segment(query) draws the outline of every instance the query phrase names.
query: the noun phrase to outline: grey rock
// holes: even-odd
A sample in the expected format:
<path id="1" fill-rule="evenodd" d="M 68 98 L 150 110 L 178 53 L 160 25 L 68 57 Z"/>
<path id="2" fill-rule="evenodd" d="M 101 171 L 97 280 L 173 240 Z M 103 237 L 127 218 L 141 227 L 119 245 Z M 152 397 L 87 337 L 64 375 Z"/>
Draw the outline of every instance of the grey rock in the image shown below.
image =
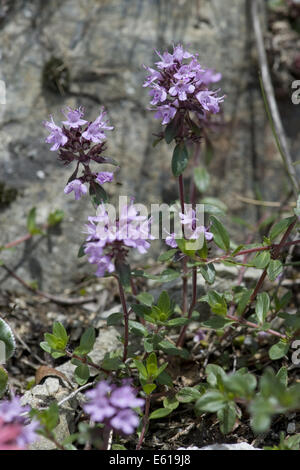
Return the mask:
<path id="1" fill-rule="evenodd" d="M 121 163 L 121 170 L 117 177 L 123 186 L 110 185 L 108 190 L 114 200 L 117 191 L 124 195 L 134 195 L 138 203 L 172 202 L 177 196 L 177 185 L 170 173 L 171 148 L 163 143 L 158 149 L 152 147 L 153 134 L 159 130 L 159 124 L 146 108 L 150 99 L 142 85 L 145 74 L 141 64 L 152 64 L 154 60 L 154 49 L 162 49 L 177 41 L 189 45 L 192 51 L 198 51 L 203 65 L 215 68 L 223 73 L 222 88 L 227 95 L 224 110 L 224 127 L 221 133 L 213 137 L 217 157 L 212 162 L 212 188 L 208 195 L 220 196 L 236 215 L 253 222 L 257 216 L 257 209 L 250 205 L 244 205 L 233 193 L 253 197 L 258 184 L 263 196 L 269 200 L 279 200 L 285 189 L 282 164 L 266 120 L 257 78 L 256 67 L 251 40 L 248 2 L 239 0 L 204 0 L 200 3 L 187 0 L 159 0 L 152 2 L 145 0 L 98 0 L 47 2 L 40 0 L 13 0 L 1 16 L 0 47 L 1 64 L 0 79 L 6 83 L 6 105 L 0 105 L 0 145 L 1 181 L 18 190 L 15 201 L 1 209 L 0 220 L 2 237 L 1 244 L 14 240 L 26 231 L 26 215 L 32 206 L 37 206 L 38 222 L 44 223 L 50 210 L 62 207 L 66 216 L 61 228 L 42 240 L 36 239 L 3 254 L 4 260 L 26 280 L 38 280 L 40 287 L 59 293 L 84 275 L 95 271 L 75 255 L 83 238 L 82 226 L 93 210 L 87 197 L 76 203 L 71 195 L 67 196 L 62 192 L 72 169 L 62 167 L 44 142 L 45 132 L 41 122 L 52 113 L 56 120 L 60 119 L 59 111 L 64 106 L 84 105 L 88 119 L 96 118 L 100 105 L 105 104 L 115 131 L 109 139 L 109 154 Z M 62 62 L 64 71 L 58 82 L 66 88 L 61 95 L 54 82 L 50 80 L 51 65 L 56 57 Z M 288 125 L 299 111 L 295 105 L 286 118 L 290 138 L 296 138 L 298 127 Z M 0 284 L 20 286 L 1 273 Z M 299 144 L 295 139 L 292 150 L 295 160 L 299 160 Z M 238 241 L 243 241 L 242 228 L 235 232 Z M 160 251 L 160 243 L 153 243 L 155 252 Z"/>
<path id="2" fill-rule="evenodd" d="M 33 408 L 40 408 L 47 407 L 50 403 L 54 401 L 58 402 L 69 396 L 71 390 L 63 386 L 57 378 L 48 377 L 43 384 L 40 384 L 35 386 L 24 394 L 21 401 L 23 405 L 29 405 Z M 77 400 L 74 397 L 72 400 L 64 402 L 60 407 L 60 420 L 58 425 L 54 430 L 56 439 L 60 444 L 67 438 L 74 429 L 74 411 L 76 407 Z M 55 444 L 49 440 L 41 436 L 37 441 L 30 445 L 29 450 L 51 450 L 56 448 Z"/>

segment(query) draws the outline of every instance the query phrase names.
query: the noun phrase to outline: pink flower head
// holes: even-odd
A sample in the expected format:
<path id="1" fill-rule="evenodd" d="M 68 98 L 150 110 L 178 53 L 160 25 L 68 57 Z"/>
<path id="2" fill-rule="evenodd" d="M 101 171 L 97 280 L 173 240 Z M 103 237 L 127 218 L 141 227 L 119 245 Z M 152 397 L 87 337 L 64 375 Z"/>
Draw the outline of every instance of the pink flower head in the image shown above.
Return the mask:
<path id="1" fill-rule="evenodd" d="M 189 113 L 193 113 L 193 119 L 196 118 L 197 127 L 202 130 L 203 124 L 207 124 L 213 115 L 220 111 L 220 103 L 224 102 L 224 97 L 218 97 L 218 91 L 209 90 L 208 86 L 215 83 L 221 79 L 221 74 L 215 72 L 211 69 L 204 69 L 199 62 L 197 54 L 192 54 L 185 50 L 181 44 L 173 45 L 173 54 L 167 51 L 163 53 L 157 52 L 161 60 L 156 63 L 157 70 L 149 67 L 145 67 L 150 73 L 147 77 L 143 86 L 151 88 L 149 93 L 151 97 L 150 104 L 154 107 L 149 109 L 156 111 L 155 118 L 162 120 L 162 125 L 168 124 L 173 118 L 178 110 L 178 118 L 181 114 L 182 119 L 178 119 L 178 132 L 180 132 L 180 137 L 190 139 L 192 134 L 194 140 L 200 140 L 202 136 L 196 131 L 191 119 L 189 119 Z"/>
<path id="2" fill-rule="evenodd" d="M 149 95 L 152 96 L 151 104 L 154 105 L 165 101 L 167 97 L 167 93 L 165 89 L 164 88 L 159 86 L 160 85 L 156 85 L 149 91 Z"/>
<path id="3" fill-rule="evenodd" d="M 215 92 L 210 91 L 208 90 L 204 90 L 199 92 L 196 96 L 197 99 L 205 111 L 211 112 L 211 113 L 215 114 L 219 112 L 220 108 L 219 103 L 223 102 L 224 100 L 224 96 L 222 97 L 217 97 L 215 93 Z"/>
<path id="4" fill-rule="evenodd" d="M 63 124 L 70 127 L 71 128 L 77 128 L 80 126 L 87 124 L 88 121 L 80 118 L 84 115 L 83 109 L 84 108 L 80 107 L 74 110 L 68 106 L 67 110 L 62 110 L 63 113 L 67 119 L 66 121 L 62 121 Z"/>
<path id="5" fill-rule="evenodd" d="M 178 44 L 179 45 L 173 46 L 173 58 L 178 61 L 181 62 L 182 62 L 183 59 L 188 59 L 192 57 L 193 57 L 193 55 L 187 51 L 184 50 L 182 45 Z"/>
<path id="6" fill-rule="evenodd" d="M 64 193 L 67 194 L 68 194 L 73 191 L 74 191 L 75 196 L 75 200 L 79 200 L 80 199 L 82 195 L 87 193 L 87 188 L 79 179 L 75 179 L 68 183 L 64 189 Z"/>
<path id="7" fill-rule="evenodd" d="M 194 85 L 193 85 L 185 80 L 178 80 L 169 90 L 170 95 L 173 96 L 178 96 L 179 101 L 186 101 L 187 99 L 187 94 L 193 93 L 195 89 Z"/>
<path id="8" fill-rule="evenodd" d="M 51 121 L 46 121 L 44 122 L 44 126 L 48 128 L 50 131 L 50 135 L 44 140 L 48 143 L 52 144 L 51 151 L 56 151 L 61 147 L 62 147 L 67 143 L 68 139 L 66 135 L 64 134 L 62 129 L 58 126 L 55 123 L 52 116 L 49 117 L 51 117 Z"/>
<path id="9" fill-rule="evenodd" d="M 21 405 L 20 398 L 14 397 L 11 401 L 5 400 L 0 403 L 0 449 L 4 450 L 13 449 L 20 450 L 25 449 L 27 445 L 33 442 L 37 439 L 36 430 L 40 427 L 40 423 L 34 420 L 28 423 L 28 418 L 27 417 L 30 407 Z"/>
<path id="10" fill-rule="evenodd" d="M 178 247 L 175 236 L 175 233 L 171 233 L 165 232 L 168 234 L 166 238 L 165 239 L 165 243 L 172 248 L 176 248 Z"/>
<path id="11" fill-rule="evenodd" d="M 161 61 L 155 63 L 159 69 L 165 69 L 173 66 L 174 64 L 174 59 L 173 55 L 167 52 L 165 52 L 162 54 L 160 54 L 157 50 L 156 52 L 159 57 L 160 57 Z"/>
<path id="12" fill-rule="evenodd" d="M 84 407 L 84 411 L 90 416 L 93 421 L 102 423 L 118 432 L 128 435 L 133 434 L 139 423 L 139 419 L 133 408 L 143 407 L 145 400 L 136 397 L 136 392 L 133 387 L 126 383 L 121 386 L 111 385 L 104 381 L 100 381 L 94 389 L 85 394 L 89 401 Z"/>
<path id="13" fill-rule="evenodd" d="M 101 172 L 97 174 L 97 176 L 96 180 L 99 184 L 103 184 L 107 182 L 112 182 L 114 177 L 114 174 L 111 172 Z"/>
<path id="14" fill-rule="evenodd" d="M 150 221 L 146 216 L 140 215 L 132 203 L 122 207 L 118 219 L 115 220 L 114 215 L 110 217 L 106 210 L 104 205 L 98 209 L 98 215 L 95 217 L 89 217 L 88 222 L 85 227 L 85 231 L 88 235 L 85 247 L 85 252 L 88 256 L 88 261 L 92 264 L 96 264 L 97 268 L 96 275 L 100 277 L 104 276 L 105 272 L 113 272 L 115 269 L 114 261 L 120 259 L 124 260 L 128 251 L 127 247 L 134 248 L 140 253 L 146 253 L 150 246 L 149 240 L 154 239 L 150 232 Z"/>
<path id="15" fill-rule="evenodd" d="M 90 124 L 85 132 L 83 132 L 82 137 L 95 143 L 102 143 L 106 138 L 106 136 L 104 132 L 106 130 L 113 130 L 113 126 L 108 126 L 107 124 L 108 120 L 104 120 L 104 117 L 107 113 L 102 110 L 100 114 L 96 119 L 95 121 Z"/>
<path id="16" fill-rule="evenodd" d="M 147 87 L 153 83 L 153 85 L 155 81 L 163 79 L 162 78 L 162 76 L 160 72 L 150 67 L 148 67 L 144 65 L 144 67 L 149 73 L 149 74 L 146 78 L 145 83 L 144 81 L 143 87 Z"/>
<path id="17" fill-rule="evenodd" d="M 157 119 L 162 119 L 162 125 L 168 124 L 174 117 L 177 111 L 177 108 L 171 105 L 167 104 L 166 105 L 162 105 L 157 107 L 157 111 L 154 117 Z"/>

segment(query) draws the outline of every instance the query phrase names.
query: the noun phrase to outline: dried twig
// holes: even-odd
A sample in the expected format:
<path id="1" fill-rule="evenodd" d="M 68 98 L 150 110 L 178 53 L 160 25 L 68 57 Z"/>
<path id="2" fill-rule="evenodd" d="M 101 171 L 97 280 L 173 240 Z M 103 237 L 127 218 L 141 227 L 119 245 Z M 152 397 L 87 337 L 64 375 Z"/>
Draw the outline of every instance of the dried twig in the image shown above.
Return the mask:
<path id="1" fill-rule="evenodd" d="M 272 125 L 275 139 L 288 175 L 290 179 L 295 197 L 297 199 L 300 187 L 295 168 L 293 164 L 288 145 L 284 130 L 279 112 L 275 98 L 274 91 L 268 66 L 262 30 L 258 13 L 258 0 L 252 0 L 251 5 L 251 13 L 257 48 L 263 88 L 264 97 L 266 101 L 266 105 L 270 120 L 270 124 Z"/>

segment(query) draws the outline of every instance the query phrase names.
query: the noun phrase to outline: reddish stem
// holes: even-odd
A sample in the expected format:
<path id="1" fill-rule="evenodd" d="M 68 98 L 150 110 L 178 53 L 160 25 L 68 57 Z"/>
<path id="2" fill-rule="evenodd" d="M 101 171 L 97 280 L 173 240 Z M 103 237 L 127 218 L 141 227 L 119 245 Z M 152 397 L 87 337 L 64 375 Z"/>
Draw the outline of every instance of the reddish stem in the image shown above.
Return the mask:
<path id="1" fill-rule="evenodd" d="M 146 396 L 145 411 L 143 419 L 143 425 L 142 429 L 138 443 L 136 447 L 136 450 L 140 450 L 145 436 L 147 427 L 149 420 L 149 414 L 150 408 L 151 396 L 149 395 Z"/>

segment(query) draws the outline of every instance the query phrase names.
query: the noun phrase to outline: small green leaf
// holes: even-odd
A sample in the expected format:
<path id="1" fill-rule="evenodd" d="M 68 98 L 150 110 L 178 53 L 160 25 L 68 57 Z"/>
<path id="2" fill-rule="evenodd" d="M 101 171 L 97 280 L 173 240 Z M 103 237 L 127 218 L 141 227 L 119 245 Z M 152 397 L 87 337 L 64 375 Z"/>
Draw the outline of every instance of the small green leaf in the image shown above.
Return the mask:
<path id="1" fill-rule="evenodd" d="M 58 224 L 62 221 L 64 217 L 64 213 L 62 210 L 58 209 L 53 212 L 49 214 L 48 219 L 48 226 L 51 227 L 52 227 Z"/>
<path id="2" fill-rule="evenodd" d="M 206 168 L 202 167 L 198 167 L 194 169 L 194 181 L 196 186 L 201 193 L 202 193 L 206 192 L 210 184 L 210 176 Z"/>
<path id="3" fill-rule="evenodd" d="M 77 383 L 81 386 L 87 383 L 88 380 L 90 375 L 89 371 L 89 367 L 85 364 L 81 364 L 75 369 L 74 374 L 75 379 Z"/>
<path id="4" fill-rule="evenodd" d="M 8 375 L 5 369 L 1 366 L 0 367 L 0 398 L 3 396 L 6 390 L 8 381 Z"/>
<path id="5" fill-rule="evenodd" d="M 271 360 L 276 360 L 280 359 L 286 355 L 288 351 L 290 346 L 289 343 L 287 343 L 283 341 L 280 340 L 280 341 L 272 346 L 269 351 L 269 356 Z"/>
<path id="6" fill-rule="evenodd" d="M 141 379 L 147 380 L 148 376 L 147 370 L 144 364 L 140 361 L 135 359 L 134 362 L 135 365 L 138 370 L 140 375 L 143 378 Z"/>
<path id="7" fill-rule="evenodd" d="M 225 316 L 227 312 L 227 304 L 225 299 L 224 296 L 213 290 L 208 292 L 207 296 L 207 300 L 211 308 L 212 312 L 218 315 Z"/>
<path id="8" fill-rule="evenodd" d="M 214 241 L 220 248 L 226 252 L 228 252 L 230 247 L 230 239 L 228 234 L 226 230 L 222 224 L 214 216 L 210 216 L 210 217 L 212 224 L 210 228 L 210 232 L 212 232 L 214 236 Z"/>
<path id="9" fill-rule="evenodd" d="M 259 269 L 263 269 L 267 267 L 271 259 L 269 251 L 265 251 L 260 253 L 253 259 L 252 263 L 255 267 Z"/>
<path id="10" fill-rule="evenodd" d="M 85 355 L 90 353 L 93 349 L 96 337 L 95 334 L 95 330 L 92 326 L 85 331 L 81 337 L 79 347 L 75 349 L 75 353 L 79 355 Z"/>
<path id="11" fill-rule="evenodd" d="M 154 376 L 156 373 L 158 368 L 157 363 L 157 358 L 155 353 L 153 351 L 148 357 L 146 361 L 146 365 L 148 374 L 148 378 L 150 376 Z"/>
<path id="12" fill-rule="evenodd" d="M 149 331 L 148 330 L 145 326 L 138 322 L 131 320 L 129 320 L 129 326 L 132 332 L 137 335 L 146 337 L 149 335 Z"/>
<path id="13" fill-rule="evenodd" d="M 148 395 L 149 395 L 156 389 L 156 385 L 154 384 L 144 384 L 143 387 L 143 391 Z"/>
<path id="14" fill-rule="evenodd" d="M 269 278 L 271 281 L 275 281 L 278 276 L 280 275 L 283 270 L 283 266 L 281 261 L 279 260 L 271 260 L 269 265 L 267 269 L 267 273 Z"/>
<path id="15" fill-rule="evenodd" d="M 189 319 L 181 317 L 177 317 L 167 321 L 166 324 L 168 326 L 172 327 L 185 325 L 185 324 L 189 323 Z"/>
<path id="16" fill-rule="evenodd" d="M 176 395 L 176 397 L 179 402 L 185 403 L 189 403 L 195 401 L 201 397 L 201 393 L 196 389 L 191 387 L 184 387 L 186 388 L 182 388 Z"/>
<path id="17" fill-rule="evenodd" d="M 107 355 L 106 353 L 105 357 L 102 362 L 101 365 L 102 368 L 109 371 L 116 371 L 122 367 L 123 366 L 123 362 L 121 361 L 119 357 L 109 357 L 108 353 Z"/>
<path id="18" fill-rule="evenodd" d="M 28 231 L 31 235 L 42 234 L 42 231 L 37 227 L 36 222 L 36 209 L 34 206 L 29 212 L 28 216 L 27 217 L 27 227 Z"/>
<path id="19" fill-rule="evenodd" d="M 172 171 L 174 176 L 177 177 L 181 175 L 184 171 L 187 166 L 189 158 L 188 152 L 184 142 L 182 142 L 177 144 L 175 148 L 173 153 L 172 164 Z"/>
<path id="20" fill-rule="evenodd" d="M 147 306 L 151 307 L 154 301 L 154 299 L 152 295 L 146 292 L 143 292 L 138 295 L 137 296 L 138 301 Z"/>
<path id="21" fill-rule="evenodd" d="M 202 397 L 198 399 L 195 406 L 197 411 L 200 412 L 217 412 L 225 407 L 226 403 L 226 401 L 224 395 L 219 391 L 215 390 L 211 390 L 207 392 L 206 392 Z"/>
<path id="22" fill-rule="evenodd" d="M 175 248 L 176 249 L 171 249 L 162 254 L 158 257 L 158 261 L 162 262 L 169 261 L 174 255 L 178 250 Z"/>
<path id="23" fill-rule="evenodd" d="M 162 291 L 162 292 L 159 297 L 157 304 L 157 306 L 160 310 L 162 312 L 169 314 L 171 305 L 170 299 L 168 294 L 167 291 Z"/>
<path id="24" fill-rule="evenodd" d="M 272 227 L 269 236 L 270 240 L 273 241 L 281 234 L 286 231 L 289 226 L 295 221 L 295 216 L 294 216 L 282 220 L 276 224 Z"/>
<path id="25" fill-rule="evenodd" d="M 269 295 L 265 292 L 258 294 L 256 304 L 255 310 L 257 319 L 260 324 L 263 324 L 269 311 L 270 307 L 270 300 Z"/>
<path id="26" fill-rule="evenodd" d="M 173 410 L 168 408 L 158 408 L 158 409 L 154 411 L 150 414 L 149 419 L 157 419 L 165 417 L 169 415 Z"/>
<path id="27" fill-rule="evenodd" d="M 288 373 L 287 368 L 283 366 L 283 367 L 280 368 L 276 375 L 276 376 L 285 387 L 287 387 L 288 383 Z"/>
<path id="28" fill-rule="evenodd" d="M 106 321 L 108 326 L 112 326 L 116 325 L 121 324 L 124 322 L 124 313 L 122 312 L 115 312 L 108 317 Z"/>
<path id="29" fill-rule="evenodd" d="M 238 300 L 237 311 L 240 316 L 245 310 L 249 302 L 252 292 L 250 289 L 246 289 L 243 293 L 239 301 Z"/>
<path id="30" fill-rule="evenodd" d="M 65 329 L 63 325 L 59 322 L 54 322 L 53 327 L 53 335 L 60 339 L 64 342 L 64 343 L 66 346 L 69 338 Z"/>
<path id="31" fill-rule="evenodd" d="M 84 256 L 85 256 L 85 250 L 86 242 L 83 242 L 80 246 L 78 252 L 77 257 L 80 258 Z"/>
<path id="32" fill-rule="evenodd" d="M 179 402 L 176 397 L 165 397 L 163 401 L 163 404 L 165 408 L 172 410 L 176 409 L 179 405 Z"/>
<path id="33" fill-rule="evenodd" d="M 203 277 L 206 282 L 211 285 L 212 284 L 213 284 L 215 280 L 216 272 L 213 264 L 211 263 L 206 265 L 198 267 L 200 273 Z"/>
<path id="34" fill-rule="evenodd" d="M 236 419 L 236 410 L 235 406 L 233 402 L 229 402 L 231 403 L 226 404 L 226 406 L 218 411 L 217 416 L 220 421 L 220 429 L 223 434 L 227 434 L 231 432 L 233 429 Z"/>

